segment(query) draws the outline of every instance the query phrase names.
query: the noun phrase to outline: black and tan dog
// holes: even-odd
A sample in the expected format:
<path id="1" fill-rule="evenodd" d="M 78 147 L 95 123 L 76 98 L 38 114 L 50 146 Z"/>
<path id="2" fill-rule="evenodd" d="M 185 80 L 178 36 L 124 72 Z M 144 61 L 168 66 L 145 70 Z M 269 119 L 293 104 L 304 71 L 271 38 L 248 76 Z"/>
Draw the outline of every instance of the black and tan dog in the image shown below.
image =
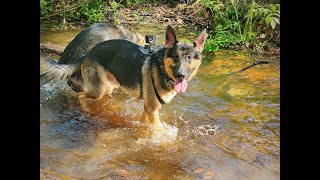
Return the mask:
<path id="1" fill-rule="evenodd" d="M 140 33 L 131 31 L 122 26 L 105 23 L 95 23 L 84 29 L 72 39 L 72 41 L 68 44 L 64 50 L 60 55 L 60 59 L 58 61 L 59 64 L 72 64 L 80 58 L 85 55 L 96 45 L 104 41 L 115 39 L 124 39 L 132 42 L 137 44 L 141 46 L 145 45 L 144 37 Z M 53 80 L 48 76 L 44 76 L 42 71 L 40 74 L 40 86 L 48 81 Z M 68 83 L 71 87 L 75 87 L 74 86 L 71 81 L 68 81 Z"/>
<path id="2" fill-rule="evenodd" d="M 144 46 L 145 42 L 144 41 L 144 37 L 139 33 L 131 31 L 122 26 L 104 23 L 96 23 L 84 29 L 78 34 L 74 38 L 67 46 L 61 56 L 59 60 L 59 64 L 71 64 L 79 58 L 87 53 L 96 45 L 101 42 L 113 39 L 124 39 L 135 43 L 139 45 Z"/>
<path id="3" fill-rule="evenodd" d="M 204 29 L 193 43 L 178 43 L 175 33 L 171 26 L 168 26 L 166 32 L 166 39 L 165 46 L 159 50 L 151 54 L 146 54 L 141 51 L 141 46 L 125 40 L 111 40 L 100 43 L 94 47 L 85 55 L 72 64 L 59 64 L 52 60 L 46 60 L 46 76 L 51 76 L 60 80 L 67 79 L 78 85 L 80 90 L 78 94 L 79 99 L 83 106 L 86 99 L 100 99 L 106 94 L 111 94 L 115 88 L 121 88 L 131 95 L 135 97 L 144 99 L 144 111 L 142 117 L 142 121 L 152 123 L 157 127 L 161 127 L 158 111 L 163 104 L 170 102 L 177 93 L 184 93 L 187 88 L 187 83 L 197 72 L 202 60 L 201 55 L 206 37 L 206 32 Z"/>

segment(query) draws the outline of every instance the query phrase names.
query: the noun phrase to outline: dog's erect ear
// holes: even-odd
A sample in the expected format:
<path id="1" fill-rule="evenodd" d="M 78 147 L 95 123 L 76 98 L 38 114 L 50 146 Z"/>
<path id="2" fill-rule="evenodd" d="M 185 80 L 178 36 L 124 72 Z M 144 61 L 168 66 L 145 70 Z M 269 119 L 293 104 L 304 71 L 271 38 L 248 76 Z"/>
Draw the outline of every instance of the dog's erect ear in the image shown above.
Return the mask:
<path id="1" fill-rule="evenodd" d="M 205 39 L 206 39 L 206 29 L 204 29 L 201 33 L 196 39 L 194 43 L 194 46 L 197 51 L 201 53 L 203 51 Z"/>
<path id="2" fill-rule="evenodd" d="M 174 47 L 172 46 L 177 43 L 178 43 L 177 38 L 176 40 L 176 36 L 173 29 L 169 24 L 166 31 L 165 47 L 168 48 Z"/>

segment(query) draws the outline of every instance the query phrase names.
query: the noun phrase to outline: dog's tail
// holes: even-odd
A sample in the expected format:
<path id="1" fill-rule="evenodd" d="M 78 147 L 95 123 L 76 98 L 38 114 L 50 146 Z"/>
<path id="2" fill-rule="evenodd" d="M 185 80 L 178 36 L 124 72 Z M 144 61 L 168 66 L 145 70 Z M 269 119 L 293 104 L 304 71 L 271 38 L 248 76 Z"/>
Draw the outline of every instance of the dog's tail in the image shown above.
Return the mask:
<path id="1" fill-rule="evenodd" d="M 40 86 L 50 81 L 53 82 L 55 82 L 68 79 L 71 75 L 80 70 L 80 67 L 81 63 L 75 64 L 60 64 L 56 61 L 49 58 L 50 59 L 46 59 L 43 63 L 43 60 L 40 64 L 40 70 L 41 68 L 40 77 Z"/>

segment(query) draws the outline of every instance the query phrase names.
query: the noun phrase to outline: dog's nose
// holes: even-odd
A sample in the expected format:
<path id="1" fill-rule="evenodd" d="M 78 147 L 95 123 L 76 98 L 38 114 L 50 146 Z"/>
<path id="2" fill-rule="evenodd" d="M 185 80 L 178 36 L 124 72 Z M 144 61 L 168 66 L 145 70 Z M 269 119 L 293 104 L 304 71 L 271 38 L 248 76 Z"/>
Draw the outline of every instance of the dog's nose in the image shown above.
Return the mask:
<path id="1" fill-rule="evenodd" d="M 181 74 L 177 74 L 177 80 L 178 78 L 181 82 L 185 77 L 185 75 Z"/>

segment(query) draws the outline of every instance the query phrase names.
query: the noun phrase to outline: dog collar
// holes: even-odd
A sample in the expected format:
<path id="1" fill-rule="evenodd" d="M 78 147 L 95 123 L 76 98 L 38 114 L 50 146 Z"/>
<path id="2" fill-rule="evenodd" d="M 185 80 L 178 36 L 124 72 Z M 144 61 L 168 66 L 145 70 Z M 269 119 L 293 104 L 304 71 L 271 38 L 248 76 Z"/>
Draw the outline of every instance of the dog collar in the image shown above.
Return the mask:
<path id="1" fill-rule="evenodd" d="M 159 102 L 163 105 L 165 104 L 165 102 L 161 97 L 158 92 L 154 84 L 154 80 L 152 75 L 152 71 L 151 73 L 151 77 L 153 88 L 155 92 L 157 98 Z"/>

